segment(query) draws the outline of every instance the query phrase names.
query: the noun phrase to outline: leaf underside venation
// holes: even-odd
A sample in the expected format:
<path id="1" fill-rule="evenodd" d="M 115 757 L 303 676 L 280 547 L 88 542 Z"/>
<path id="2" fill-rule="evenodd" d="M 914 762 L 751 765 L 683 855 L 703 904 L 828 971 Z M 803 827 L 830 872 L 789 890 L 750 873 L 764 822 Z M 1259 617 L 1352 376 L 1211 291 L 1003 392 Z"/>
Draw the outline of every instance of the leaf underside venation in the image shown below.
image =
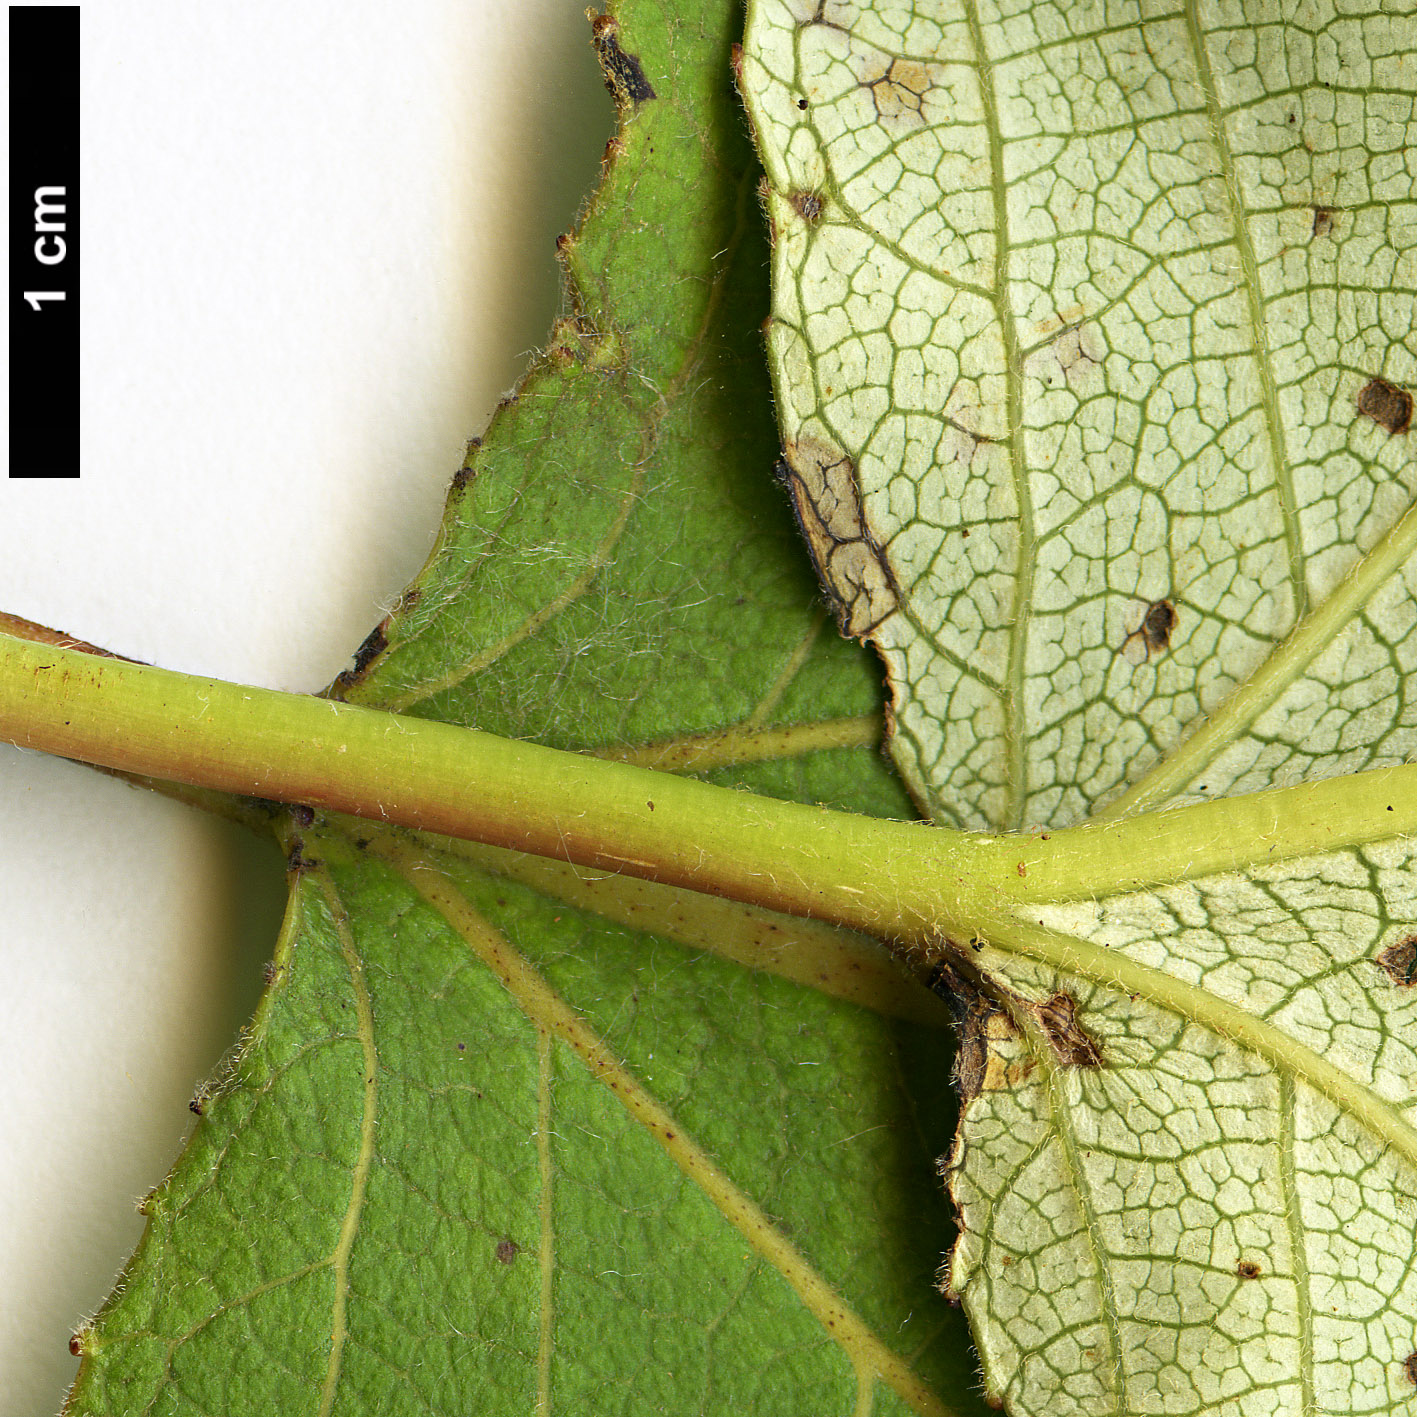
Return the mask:
<path id="1" fill-rule="evenodd" d="M 844 628 L 879 647 L 892 686 L 895 760 L 917 798 L 942 822 L 999 829 L 1040 828 L 1401 763 L 1417 755 L 1417 471 L 1407 433 L 1417 372 L 1412 296 L 1417 280 L 1417 24 L 1412 7 L 1206 3 L 1135 6 L 751 0 L 742 81 L 767 174 L 775 250 L 770 355 L 793 490 L 839 531 L 812 547 Z M 1236 874 L 1040 910 L 977 939 L 956 971 L 974 992 L 959 1070 L 968 1102 L 948 1175 L 963 1227 L 949 1270 L 981 1345 L 988 1388 L 1017 1413 L 1384 1413 L 1417 1407 L 1417 1292 L 1414 1288 L 1414 997 L 1405 963 L 1417 950 L 1417 877 L 1410 840 L 1356 849 L 1336 835 L 1331 853 Z"/>

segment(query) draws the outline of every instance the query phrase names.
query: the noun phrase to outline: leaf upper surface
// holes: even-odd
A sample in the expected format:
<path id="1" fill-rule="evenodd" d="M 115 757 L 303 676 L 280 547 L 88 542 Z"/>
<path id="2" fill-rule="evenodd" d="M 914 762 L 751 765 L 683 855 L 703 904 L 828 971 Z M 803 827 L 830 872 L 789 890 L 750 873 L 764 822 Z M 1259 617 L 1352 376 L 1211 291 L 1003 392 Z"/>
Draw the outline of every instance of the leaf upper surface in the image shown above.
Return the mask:
<path id="1" fill-rule="evenodd" d="M 950 1134 L 944 1006 L 871 941 L 830 927 L 496 853 L 475 858 L 368 829 L 288 822 L 295 875 L 270 990 L 230 1066 L 201 1100 L 202 1120 L 174 1175 L 148 1198 L 149 1229 L 116 1297 L 80 1339 L 86 1356 L 70 1411 L 191 1414 L 557 1412 L 982 1413 L 968 1332 L 932 1284 L 949 1221 L 932 1169 Z M 731 86 L 737 7 L 632 4 L 595 23 L 623 111 L 597 196 L 563 247 L 569 304 L 541 360 L 468 457 L 429 563 L 332 693 L 368 704 L 616 756 L 682 763 L 727 783 L 899 817 L 913 809 L 879 751 L 880 686 L 865 653 L 829 634 L 772 468 L 777 449 L 757 330 L 768 298 L 752 156 Z"/>

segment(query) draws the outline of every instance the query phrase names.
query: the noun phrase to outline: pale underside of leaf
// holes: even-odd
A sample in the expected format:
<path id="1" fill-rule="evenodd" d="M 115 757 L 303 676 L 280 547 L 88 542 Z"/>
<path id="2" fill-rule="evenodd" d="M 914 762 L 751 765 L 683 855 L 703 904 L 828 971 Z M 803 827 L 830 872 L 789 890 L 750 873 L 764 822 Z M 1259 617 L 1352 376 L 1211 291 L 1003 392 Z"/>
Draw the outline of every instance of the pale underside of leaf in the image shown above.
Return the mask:
<path id="1" fill-rule="evenodd" d="M 1413 8 L 1179 2 L 1156 7 L 752 0 L 742 82 L 767 172 L 775 255 L 770 351 L 788 465 L 831 468 L 814 525 L 842 527 L 811 548 L 845 631 L 874 640 L 891 677 L 895 758 L 918 798 L 938 820 L 1017 831 L 1403 763 L 1417 752 L 1417 471 L 1408 436 L 1417 365 L 1412 298 L 1417 285 L 1417 28 Z M 963 1229 L 950 1268 L 979 1340 L 990 1391 L 1021 1415 L 1390 1413 L 1417 1403 L 1417 1292 L 1414 1252 L 1417 901 L 1411 840 L 1399 839 L 1177 884 L 979 921 L 975 939 L 953 941 L 956 972 L 975 982 L 959 1072 L 967 1103 L 949 1174 Z M 899 605 L 868 616 L 867 586 L 893 586 Z"/>
<path id="2" fill-rule="evenodd" d="M 976 1326 L 991 1388 L 1018 1410 L 1064 1413 L 1392 1413 L 1417 1399 L 1406 1364 L 1417 1346 L 1417 1202 L 1417 995 L 1408 966 L 1417 955 L 1417 846 L 1403 840 L 1150 892 L 1037 910 L 1051 958 L 1026 939 L 982 945 L 974 959 L 981 973 L 1010 981 L 1001 1018 L 987 1029 L 986 1056 L 951 1167 L 951 1186 L 965 1222 L 950 1274 Z M 1070 1066 L 1039 1021 L 1041 1005 L 1062 995 L 1072 1001 L 1101 1066 Z M 1154 968 L 1166 978 L 1148 988 L 1144 976 Z"/>
<path id="3" fill-rule="evenodd" d="M 769 338 L 785 444 L 835 448 L 855 471 L 867 535 L 901 596 L 898 611 L 869 626 L 894 686 L 897 764 L 934 816 L 978 827 L 1062 826 L 1134 786 L 1254 675 L 1297 626 L 1318 630 L 1267 704 L 1168 786 L 1171 794 L 1213 795 L 1402 761 L 1417 749 L 1414 527 L 1409 523 L 1355 614 L 1324 614 L 1327 601 L 1390 539 L 1417 486 L 1406 433 L 1363 410 L 1374 379 L 1403 396 L 1417 381 L 1417 215 L 1409 154 L 1416 139 L 1417 33 L 1410 5 L 1349 17 L 1322 3 L 1289 15 L 1276 5 L 1175 3 L 1146 12 L 975 4 L 866 5 L 842 0 L 759 0 L 751 6 L 743 82 L 770 180 L 776 285 Z"/>

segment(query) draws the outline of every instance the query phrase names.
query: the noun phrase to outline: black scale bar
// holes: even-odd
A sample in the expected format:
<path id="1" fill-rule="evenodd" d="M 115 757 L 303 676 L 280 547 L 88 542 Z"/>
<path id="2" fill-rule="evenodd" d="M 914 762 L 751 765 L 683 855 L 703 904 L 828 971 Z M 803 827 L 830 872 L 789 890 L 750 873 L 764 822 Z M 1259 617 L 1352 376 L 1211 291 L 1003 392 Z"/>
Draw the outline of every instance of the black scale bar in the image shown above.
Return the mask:
<path id="1" fill-rule="evenodd" d="M 11 5 L 8 10 L 10 107 L 9 408 L 9 477 L 79 477 L 79 6 Z"/>

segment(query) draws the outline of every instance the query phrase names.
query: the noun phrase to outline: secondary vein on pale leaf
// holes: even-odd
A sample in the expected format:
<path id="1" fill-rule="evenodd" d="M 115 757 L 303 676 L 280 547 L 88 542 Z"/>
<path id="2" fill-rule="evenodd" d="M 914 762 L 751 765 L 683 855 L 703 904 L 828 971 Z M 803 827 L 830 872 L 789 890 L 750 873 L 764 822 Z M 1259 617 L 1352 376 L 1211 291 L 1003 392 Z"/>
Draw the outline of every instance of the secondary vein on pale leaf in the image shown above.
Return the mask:
<path id="1" fill-rule="evenodd" d="M 1297 1093 L 1293 1078 L 1282 1072 L 1279 1077 L 1278 1121 L 1279 1172 L 1284 1218 L 1289 1240 L 1296 1297 L 1296 1318 L 1298 1323 L 1299 1369 L 1298 1375 L 1301 1389 L 1300 1417 L 1309 1417 L 1317 1411 L 1314 1378 L 1314 1319 L 1303 1224 L 1300 1212 L 1300 1197 L 1295 1154 Z"/>
<path id="2" fill-rule="evenodd" d="M 1116 1413 L 1123 1413 L 1126 1394 L 1124 1359 L 1117 1300 L 1109 1258 L 1102 1250 L 1098 1214 L 1084 1170 L 1073 1128 L 1068 1099 L 1064 1094 L 1064 1079 L 1047 1043 L 1027 1009 L 1010 1008 L 1010 1016 L 1027 1038 L 1035 1059 L 1044 1071 L 1046 1096 L 1053 1119 L 1053 1131 L 1062 1154 L 1064 1171 L 1082 1214 L 1085 1243 L 1094 1268 L 1099 1298 L 1099 1320 L 1106 1335 L 1109 1352 L 1106 1365 Z"/>
<path id="3" fill-rule="evenodd" d="M 531 1022 L 568 1044 L 593 1076 L 614 1094 L 635 1122 L 641 1125 L 685 1175 L 748 1242 L 781 1275 L 858 1371 L 875 1374 L 921 1417 L 952 1417 L 952 1411 L 847 1304 L 753 1201 L 685 1131 L 676 1118 L 614 1056 L 606 1044 L 502 934 L 480 915 L 430 858 L 397 842 L 379 841 L 369 848 L 391 863 L 421 897 L 438 912 L 503 983 Z"/>
<path id="4" fill-rule="evenodd" d="M 1273 651 L 1257 671 L 1241 685 L 1170 754 L 1159 761 L 1127 791 L 1093 814 L 1094 819 L 1116 817 L 1158 805 L 1183 789 L 1256 722 L 1309 667 L 1318 656 L 1343 633 L 1377 592 L 1417 551 L 1417 506 L 1416 502 L 1338 583 L 1327 597 L 1300 620 L 1286 640 Z"/>
<path id="5" fill-rule="evenodd" d="M 1227 115 L 1220 99 L 1197 9 L 1197 0 L 1185 0 L 1185 20 L 1207 118 L 1220 163 L 1240 266 L 1250 330 L 1251 349 L 1261 390 L 1262 411 L 1276 489 L 1282 513 L 1289 558 L 1289 575 L 1294 602 L 1293 615 L 1297 621 L 1308 609 L 1308 592 L 1296 493 L 1284 439 L 1259 282 L 1259 266 L 1246 218 L 1246 212 L 1226 125 Z"/>
<path id="6" fill-rule="evenodd" d="M 1392 1147 L 1413 1169 L 1417 1171 L 1417 1131 L 1393 1106 L 1322 1055 L 1282 1031 L 1277 1025 L 1203 988 L 1089 940 L 1002 913 L 989 923 L 981 922 L 981 935 L 996 948 L 1040 961 L 1105 986 L 1142 997 L 1265 1059 L 1279 1071 L 1288 1073 L 1323 1095 L 1363 1128 Z"/>
<path id="7" fill-rule="evenodd" d="M 995 268 L 992 294 L 1003 350 L 1006 397 L 1006 437 L 1018 509 L 1018 543 L 1006 692 L 1001 696 L 1005 724 L 1007 805 L 1004 818 L 1015 831 L 1023 828 L 1023 813 L 1028 794 L 1024 697 L 1029 622 L 1033 596 L 1035 549 L 1033 516 L 1024 451 L 1021 358 L 1009 300 L 1009 272 L 1010 234 L 1002 133 L 994 80 L 977 3 L 964 4 L 988 143 L 994 216 Z"/>

